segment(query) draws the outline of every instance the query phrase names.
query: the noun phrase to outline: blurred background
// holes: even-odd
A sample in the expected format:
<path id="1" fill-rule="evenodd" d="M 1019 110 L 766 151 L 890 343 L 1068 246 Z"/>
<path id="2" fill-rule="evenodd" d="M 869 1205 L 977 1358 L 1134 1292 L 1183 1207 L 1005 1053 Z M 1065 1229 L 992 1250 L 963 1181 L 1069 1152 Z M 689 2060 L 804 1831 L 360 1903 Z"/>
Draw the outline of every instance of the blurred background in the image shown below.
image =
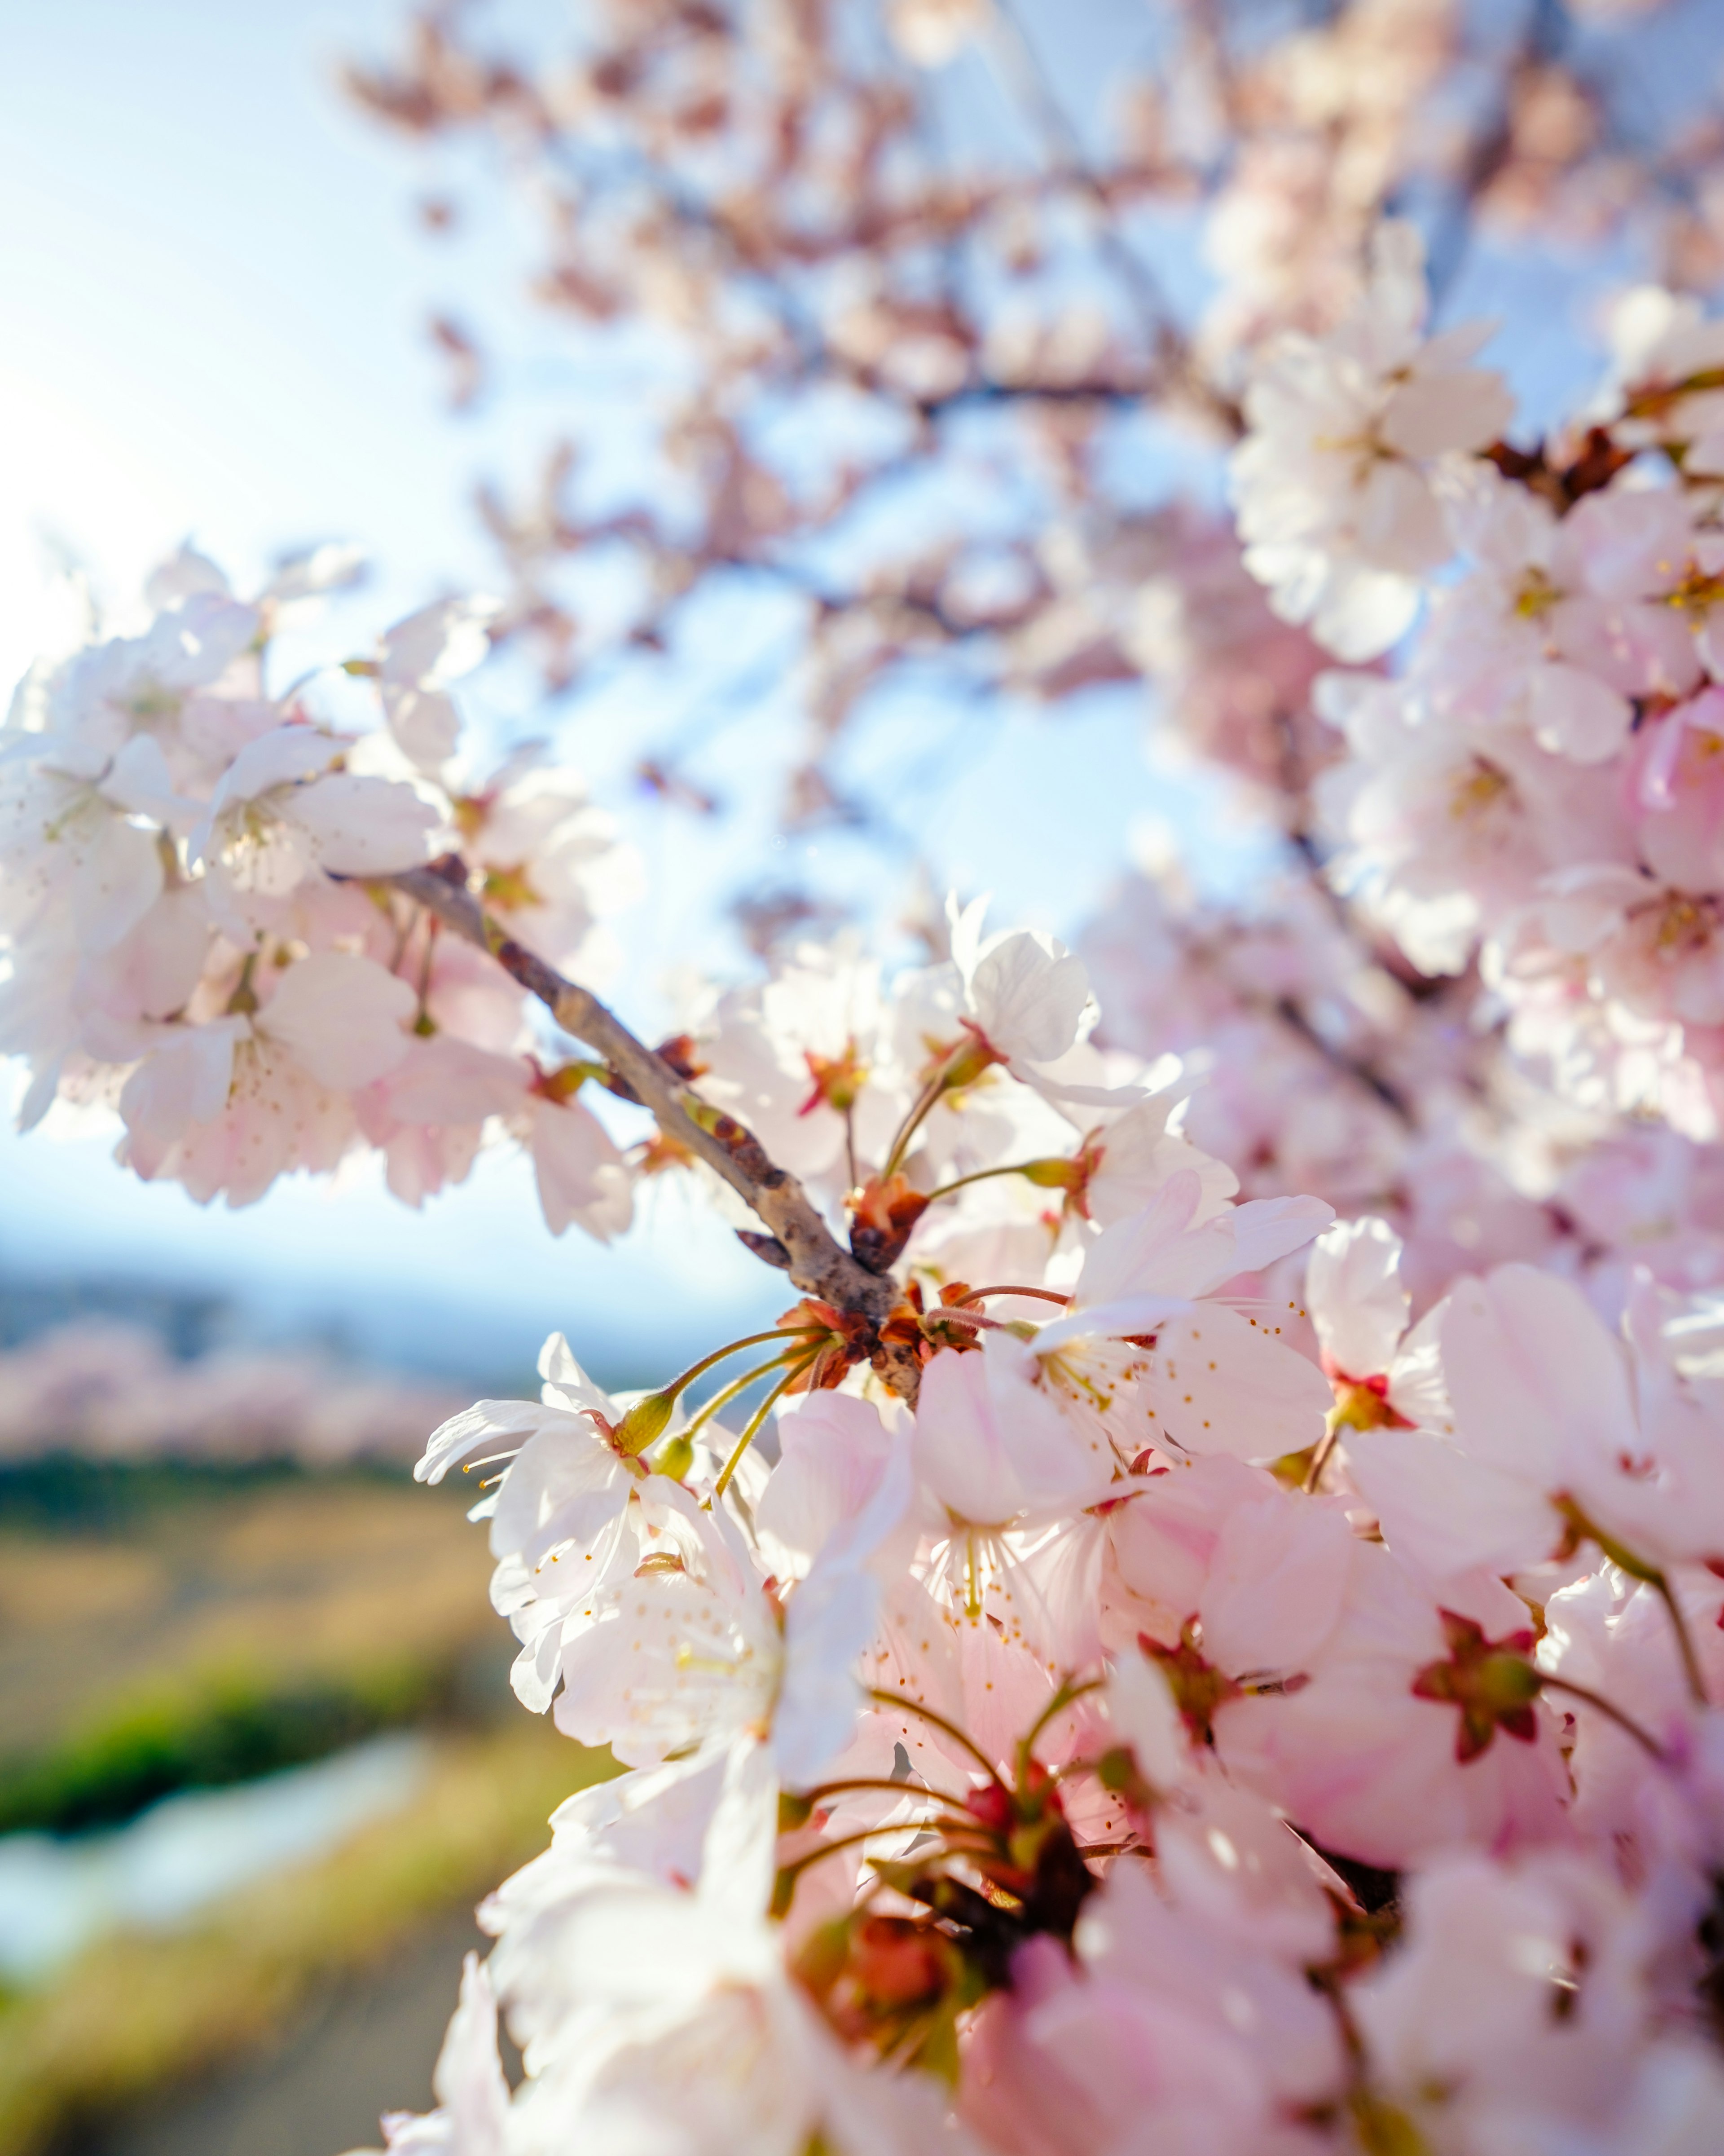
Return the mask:
<path id="1" fill-rule="evenodd" d="M 552 1806 L 600 1768 L 513 1705 L 505 1678 L 513 1643 L 489 1607 L 484 1535 L 463 1517 L 473 1491 L 425 1491 L 406 1472 L 436 1422 L 480 1394 L 530 1393 L 546 1332 L 567 1327 L 603 1377 L 624 1385 L 708 1327 L 763 1290 L 695 1208 L 614 1254 L 545 1232 L 530 1177 L 487 1159 L 472 1182 L 417 1216 L 363 1180 L 336 1194 L 295 1183 L 251 1212 L 209 1211 L 115 1171 L 111 1136 L 24 1140 L 0 1132 L 0 2150 L 318 2156 L 376 2141 L 384 2107 L 423 2104 L 479 1897 L 543 1844 Z M 394 6 L 76 1 L 6 10 L 0 86 L 0 667 L 8 687 L 52 630 L 69 561 L 115 605 L 187 538 L 224 562 L 242 588 L 295 542 L 337 533 L 362 543 L 375 566 L 350 615 L 357 641 L 444 588 L 485 585 L 490 572 L 467 498 L 495 433 L 452 426 L 423 326 L 443 271 L 418 245 L 408 162 L 341 89 L 342 63 L 399 35 Z M 507 298 L 509 268 L 480 278 Z"/>
<path id="2" fill-rule="evenodd" d="M 746 501 L 727 554 L 708 527 L 679 567 L 641 536 L 651 429 L 690 353 L 745 336 L 694 295 L 605 295 L 582 220 L 630 151 L 591 97 L 536 108 L 510 58 L 565 85 L 582 23 L 743 18 L 769 55 L 779 10 L 559 1 L 428 10 L 413 41 L 401 1 L 14 0 L 0 71 L 0 672 L 8 683 L 64 632 L 72 582 L 121 608 L 156 562 L 188 540 L 249 590 L 285 551 L 331 536 L 362 546 L 372 573 L 277 656 L 286 671 L 368 648 L 378 629 L 445 591 L 500 590 L 516 630 L 464 697 L 488 740 L 550 735 L 642 855 L 647 896 L 623 921 L 618 1003 L 642 1031 L 675 1025 L 692 968 L 740 976 L 784 932 L 852 923 L 905 953 L 930 947 L 945 891 L 994 893 L 994 917 L 1075 936 L 1135 859 L 1177 857 L 1197 891 L 1247 892 L 1285 845 L 1159 726 L 1142 654 L 1166 502 L 1220 503 L 1216 415 L 1159 409 L 1107 312 L 1152 261 L 1157 308 L 1198 341 L 1228 295 L 1201 214 L 1227 185 L 1232 134 L 1250 126 L 1340 138 L 1367 111 L 1387 131 L 1356 208 L 1418 215 L 1431 239 L 1444 318 L 1501 317 L 1496 347 L 1536 426 L 1597 372 L 1601 298 L 1650 267 L 1709 290 L 1718 273 L 1717 80 L 1724 6 L 1157 0 L 860 0 L 837 10 L 873 64 L 916 83 L 919 154 L 957 176 L 998 167 L 1079 199 L 1102 167 L 1137 173 L 1126 275 L 1090 228 L 1037 240 L 1038 306 L 1080 360 L 1047 360 L 1030 448 L 987 382 L 947 429 L 937 308 L 859 284 L 842 302 L 855 381 L 892 409 L 757 408 L 741 481 L 848 456 L 868 476 L 829 525 Z M 529 1392 L 544 1335 L 560 1327 L 601 1383 L 641 1384 L 783 1300 L 700 1199 L 666 1179 L 613 1250 L 545 1231 L 523 1157 L 485 1153 L 469 1179 L 412 1213 L 366 1167 L 228 1212 L 116 1173 L 110 1129 L 0 1137 L 0 2156 L 314 2156 L 374 2140 L 384 2105 L 423 2107 L 478 1896 L 541 1845 L 554 1803 L 606 1768 L 511 1707 L 481 1532 L 405 1471 L 434 1424 L 479 1394 Z M 1081 406 L 1110 476 L 1116 559 L 1061 499 L 1060 413 Z M 1249 91 L 1203 113 L 1181 85 L 1212 30 Z M 813 638 L 837 586 L 876 609 L 865 654 Z M 1342 98 L 1304 53 L 1296 94 L 1287 38 L 1349 36 Z M 1126 628 L 1074 610 L 1106 573 L 1135 609 Z M 1657 167 L 1676 208 L 1659 224 L 1622 177 Z M 643 608 L 618 539 L 654 553 L 660 584 Z"/>

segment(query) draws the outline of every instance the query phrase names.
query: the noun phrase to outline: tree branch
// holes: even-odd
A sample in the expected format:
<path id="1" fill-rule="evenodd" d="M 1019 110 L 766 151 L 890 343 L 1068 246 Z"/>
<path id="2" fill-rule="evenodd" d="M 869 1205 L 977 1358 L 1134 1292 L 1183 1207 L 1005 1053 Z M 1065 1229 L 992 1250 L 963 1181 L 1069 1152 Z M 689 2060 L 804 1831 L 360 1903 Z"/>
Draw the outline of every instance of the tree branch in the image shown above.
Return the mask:
<path id="1" fill-rule="evenodd" d="M 749 1204 L 769 1232 L 769 1237 L 742 1239 L 769 1263 L 781 1263 L 796 1286 L 839 1308 L 879 1323 L 891 1312 L 899 1296 L 895 1282 L 866 1268 L 839 1244 L 797 1180 L 774 1163 L 752 1132 L 702 1099 L 667 1061 L 639 1040 L 592 993 L 571 982 L 507 934 L 468 888 L 464 874 L 430 865 L 377 880 L 429 911 L 449 930 L 490 953 L 509 974 L 549 1009 L 559 1026 L 600 1055 L 658 1123 L 662 1132 L 706 1162 Z"/>
<path id="2" fill-rule="evenodd" d="M 1409 1131 L 1417 1130 L 1417 1121 L 1411 1105 L 1399 1088 L 1362 1058 L 1353 1055 L 1323 1037 L 1291 995 L 1276 998 L 1271 1006 L 1276 1017 L 1332 1066 L 1375 1096 Z"/>

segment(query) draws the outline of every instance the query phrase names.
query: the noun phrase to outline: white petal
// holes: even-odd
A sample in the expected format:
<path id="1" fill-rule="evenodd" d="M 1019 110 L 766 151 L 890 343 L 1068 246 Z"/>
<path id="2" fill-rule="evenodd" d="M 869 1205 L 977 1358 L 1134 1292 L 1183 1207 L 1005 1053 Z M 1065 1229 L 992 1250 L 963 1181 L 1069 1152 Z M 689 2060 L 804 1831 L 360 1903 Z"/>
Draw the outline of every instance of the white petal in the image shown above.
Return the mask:
<path id="1" fill-rule="evenodd" d="M 232 803 L 252 799 L 282 786 L 304 783 L 324 774 L 343 752 L 342 742 L 309 725 L 288 725 L 257 737 L 240 750 L 218 784 L 208 806 L 212 820 Z"/>
<path id="2" fill-rule="evenodd" d="M 404 1057 L 410 1037 L 404 1029 L 413 1016 L 417 1002 L 411 987 L 371 960 L 346 952 L 315 953 L 290 967 L 256 1019 L 257 1028 L 289 1049 L 298 1063 L 318 1082 L 335 1091 L 351 1091 L 383 1075 Z"/>
<path id="3" fill-rule="evenodd" d="M 382 638 L 381 662 L 385 681 L 407 685 L 439 685 L 470 672 L 485 660 L 490 647 L 486 625 L 501 609 L 499 601 L 472 596 L 439 602 L 394 624 Z"/>
<path id="4" fill-rule="evenodd" d="M 1389 1548 L 1437 1579 L 1481 1566 L 1496 1573 L 1509 1573 L 1548 1558 L 1559 1537 L 1559 1522 L 1539 1491 L 1519 1478 L 1468 1457 L 1444 1441 L 1424 1431 L 1382 1428 L 1347 1435 L 1348 1475 L 1377 1515 Z"/>
<path id="5" fill-rule="evenodd" d="M 949 1353 L 937 1356 L 925 1372 L 917 1407 L 914 1443 L 916 1469 L 924 1484 L 955 1517 L 974 1525 L 992 1525 L 1008 1521 L 1037 1502 L 1052 1502 L 1069 1492 L 1086 1489 L 1095 1478 L 1095 1463 L 1054 1402 L 1029 1379 L 1034 1358 L 1024 1354 L 1023 1373 L 1005 1368 L 1005 1348 L 1021 1346 L 995 1334 L 982 1354 Z"/>
<path id="6" fill-rule="evenodd" d="M 1367 1218 L 1331 1225 L 1313 1245 L 1307 1268 L 1306 1299 L 1321 1348 L 1336 1372 L 1360 1380 L 1388 1370 L 1407 1322 L 1411 1301 L 1399 1278 L 1402 1240 L 1380 1219 Z"/>
<path id="7" fill-rule="evenodd" d="M 1234 1208 L 1229 1216 L 1234 1234 L 1234 1272 L 1259 1272 L 1321 1234 L 1335 1218 L 1333 1207 L 1314 1197 L 1295 1196 L 1266 1200 L 1255 1200 Z"/>
<path id="8" fill-rule="evenodd" d="M 798 1554 L 812 1560 L 839 1527 L 859 1512 L 879 1483 L 893 1446 L 875 1407 L 844 1394 L 827 1391 L 805 1398 L 794 1411 L 780 1414 L 777 1427 L 782 1455 L 755 1510 L 758 1527 Z"/>
<path id="9" fill-rule="evenodd" d="M 1055 1061 L 1074 1045 L 1089 995 L 1088 973 L 1080 960 L 1056 944 L 1051 952 L 1030 932 L 1018 931 L 1003 937 L 981 957 L 968 983 L 977 1024 L 1002 1054 L 1039 1064 Z"/>
<path id="10" fill-rule="evenodd" d="M 1316 1365 L 1234 1311 L 1211 1302 L 1168 1322 L 1157 1338 L 1156 1416 L 1172 1441 L 1191 1455 L 1224 1453 L 1249 1460 L 1268 1461 L 1305 1450 L 1321 1439 L 1332 1395 L 1330 1385 Z"/>
<path id="11" fill-rule="evenodd" d="M 1533 669 L 1527 687 L 1527 715 L 1536 739 L 1543 748 L 1585 763 L 1599 763 L 1615 755 L 1627 740 L 1634 715 L 1629 700 L 1591 673 L 1561 662 L 1551 662 Z"/>
<path id="12" fill-rule="evenodd" d="M 80 940 L 96 952 L 109 949 L 131 932 L 151 911 L 162 891 L 163 865 L 155 833 L 104 813 L 101 829 L 79 862 L 73 887 L 73 901 Z"/>
<path id="13" fill-rule="evenodd" d="M 475 1450 L 514 1452 L 543 1420 L 543 1410 L 536 1402 L 481 1400 L 439 1425 L 427 1440 L 426 1449 L 413 1471 L 416 1481 L 439 1483 L 452 1466 Z"/>
<path id="14" fill-rule="evenodd" d="M 228 1021 L 182 1029 L 140 1063 L 129 1076 L 121 1095 L 120 1109 L 129 1130 L 140 1137 L 167 1145 L 182 1135 L 189 1125 L 210 1122 L 226 1105 L 231 1085 L 234 1045 L 241 1027 Z"/>
<path id="15" fill-rule="evenodd" d="M 1106 1687 L 1111 1720 L 1120 1738 L 1131 1748 L 1138 1768 L 1152 1787 L 1165 1792 L 1176 1787 L 1188 1769 L 1188 1750 L 1177 1706 L 1162 1671 L 1143 1655 L 1134 1650 L 1123 1653 L 1108 1676 Z"/>
<path id="16" fill-rule="evenodd" d="M 309 834 L 318 862 L 329 870 L 343 875 L 387 874 L 418 865 L 428 857 L 429 834 L 439 824 L 439 814 L 408 784 L 336 772 L 296 789 L 280 803 L 280 811 Z"/>
<path id="17" fill-rule="evenodd" d="M 1341 1510 L 1271 1489 L 1260 1499 L 1234 1507 L 1224 1517 L 1199 1604 L 1205 1657 L 1228 1671 L 1289 1674 L 1308 1668 L 1337 1625 L 1348 1582 L 1354 1537 Z"/>
<path id="18" fill-rule="evenodd" d="M 503 2156 L 510 2094 L 498 2054 L 496 2007 L 486 1973 L 475 1953 L 465 1956 L 458 2008 L 450 2022 L 434 2071 L 433 2089 L 452 2129 L 451 2156 Z"/>
<path id="19" fill-rule="evenodd" d="M 629 1173 L 623 1158 L 597 1118 L 577 1101 L 564 1105 L 537 1099 L 533 1105 L 531 1149 L 540 1198 L 547 1226 L 557 1235 L 574 1223 L 602 1242 L 625 1229 L 632 1219 L 633 1198 Z"/>
<path id="20" fill-rule="evenodd" d="M 1442 1327 L 1442 1355 L 1459 1445 L 1483 1463 L 1521 1476 L 1549 1496 L 1562 1487 L 1577 1461 L 1610 1458 L 1631 1442 L 1634 1424 L 1624 1356 L 1580 1293 L 1568 1283 L 1522 1264 L 1501 1266 L 1484 1280 L 1465 1279 L 1455 1285 Z"/>
<path id="21" fill-rule="evenodd" d="M 386 717 L 391 734 L 409 760 L 422 771 L 435 773 L 453 756 L 460 736 L 461 717 L 452 699 L 440 690 L 419 688 L 386 689 L 384 694 Z"/>

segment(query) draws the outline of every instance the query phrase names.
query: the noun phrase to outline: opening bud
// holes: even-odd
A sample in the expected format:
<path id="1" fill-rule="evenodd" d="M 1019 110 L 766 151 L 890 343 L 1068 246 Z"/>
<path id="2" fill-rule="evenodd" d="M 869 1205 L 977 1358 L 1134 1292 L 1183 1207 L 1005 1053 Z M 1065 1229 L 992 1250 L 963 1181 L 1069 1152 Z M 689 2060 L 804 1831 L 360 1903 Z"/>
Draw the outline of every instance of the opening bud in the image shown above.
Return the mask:
<path id="1" fill-rule="evenodd" d="M 888 1176 L 873 1176 L 851 1198 L 850 1243 L 854 1255 L 871 1270 L 884 1273 L 901 1253 L 929 1202 L 926 1194 L 913 1189 L 904 1173 L 895 1173 Z"/>

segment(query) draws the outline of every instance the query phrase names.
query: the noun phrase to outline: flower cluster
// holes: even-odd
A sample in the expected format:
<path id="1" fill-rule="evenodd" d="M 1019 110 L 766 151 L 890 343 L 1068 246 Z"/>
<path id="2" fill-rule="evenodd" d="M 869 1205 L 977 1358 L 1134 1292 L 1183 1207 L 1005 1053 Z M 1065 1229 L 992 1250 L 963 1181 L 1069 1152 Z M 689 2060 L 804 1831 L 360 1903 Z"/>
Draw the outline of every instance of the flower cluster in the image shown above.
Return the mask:
<path id="1" fill-rule="evenodd" d="M 1724 1034 L 1724 858 L 1718 852 L 1720 750 L 1724 745 L 1724 541 L 1716 525 L 1724 465 L 1719 416 L 1724 328 L 1662 295 L 1636 293 L 1619 309 L 1615 372 L 1588 413 L 1532 450 L 1491 439 L 1507 407 L 1491 377 L 1449 363 L 1471 332 L 1411 344 L 1407 290 L 1384 274 L 1340 331 L 1270 346 L 1248 403 L 1253 429 L 1234 462 L 1249 567 L 1269 580 L 1277 607 L 1304 617 L 1340 656 L 1357 659 L 1394 642 L 1428 598 L 1428 616 L 1397 676 L 1330 675 L 1317 685 L 1318 708 L 1344 736 L 1348 757 L 1320 778 L 1318 802 L 1338 851 L 1332 872 L 1424 976 L 1457 974 L 1475 961 L 1516 1049 L 1574 1102 L 1604 1115 L 1649 1111 L 1702 1142 L 1719 1136 Z"/>
<path id="2" fill-rule="evenodd" d="M 1414 1325 L 1395 1230 L 1297 1194 L 1239 1200 L 1234 1175 L 1188 1136 L 1193 1074 L 1088 1043 L 1095 1010 L 1083 962 L 1044 936 L 986 933 L 978 909 L 951 912 L 951 957 L 892 980 L 849 950 L 808 948 L 695 1023 L 685 1052 L 703 1097 L 740 1116 L 831 1200 L 899 1299 L 880 1319 L 803 1298 L 778 1323 L 630 1399 L 599 1391 L 559 1335 L 546 1346 L 540 1402 L 484 1401 L 434 1434 L 417 1472 L 484 1474 L 497 1607 L 517 1636 L 516 1694 L 628 1771 L 562 1807 L 551 1847 L 484 1906 L 493 1953 L 469 1967 L 428 2117 L 386 2120 L 390 2149 L 486 2156 L 591 2144 L 617 2151 L 997 2150 L 1010 2156 L 1522 2148 L 1701 2151 L 1724 2129 L 1717 1924 L 1724 1836 L 1724 1426 L 1715 1303 L 1634 1276 L 1620 1327 L 1552 1271 L 1512 1261 L 1456 1276 Z M 524 2054 L 526 2078 L 511 2092 L 495 2049 L 500 2007 Z"/>
<path id="3" fill-rule="evenodd" d="M 413 1204 L 467 1173 L 488 1131 L 507 1131 L 531 1149 L 547 1221 L 608 1236 L 630 1218 L 630 1170 L 603 1125 L 576 1096 L 592 1066 L 547 1057 L 526 1020 L 521 986 L 490 955 L 439 933 L 438 920 L 390 880 L 430 862 L 481 895 L 493 917 L 547 957 L 591 968 L 603 957 L 601 917 L 629 891 L 633 863 L 575 778 L 528 749 L 485 777 L 462 764 L 450 684 L 485 655 L 487 606 L 445 601 L 395 626 L 372 654 L 273 694 L 266 681 L 270 642 L 284 614 L 352 569 L 342 550 L 326 549 L 290 566 L 254 600 L 237 599 L 213 565 L 187 551 L 155 574 L 144 624 L 36 666 L 18 687 L 0 738 L 0 1049 L 28 1064 L 21 1120 L 33 1125 L 58 1101 L 116 1110 L 126 1127 L 120 1157 L 142 1178 L 177 1180 L 199 1201 L 253 1202 L 285 1172 L 329 1170 L 361 1146 L 384 1154 L 391 1188 Z M 329 716 L 357 680 L 373 685 L 381 723 L 356 734 Z"/>
<path id="4" fill-rule="evenodd" d="M 1724 2133 L 1724 328 L 1678 293 L 1716 279 L 1722 135 L 1630 157 L 1602 52 L 1621 4 L 1532 8 L 1514 33 L 1455 0 L 1352 0 L 1268 24 L 1250 8 L 1180 8 L 1104 144 L 1067 114 L 1033 28 L 992 0 L 890 0 L 870 38 L 853 10 L 636 4 L 592 9 L 560 59 L 492 52 L 459 9 L 428 11 L 406 67 L 355 74 L 366 102 L 420 136 L 495 133 L 549 214 L 541 297 L 652 373 L 635 495 L 590 479 L 577 429 L 525 509 L 485 496 L 511 596 L 428 607 L 346 666 L 279 686 L 275 629 L 348 565 L 313 556 L 248 602 L 189 552 L 153 580 L 149 620 L 30 675 L 0 736 L 0 1050 L 29 1064 L 23 1117 L 111 1108 L 131 1168 L 234 1203 L 369 1148 L 411 1203 L 465 1175 L 488 1136 L 528 1147 L 551 1224 L 616 1232 L 644 1168 L 695 1177 L 789 1288 L 781 1318 L 632 1397 L 606 1394 L 553 1336 L 538 1401 L 484 1401 L 440 1425 L 417 1472 L 477 1478 L 520 1702 L 623 1770 L 559 1810 L 550 1848 L 490 1897 L 425 2115 L 385 2120 L 397 2156 L 1711 2156 Z M 1071 949 L 952 901 L 916 968 L 769 932 L 818 914 L 803 893 L 757 893 L 762 976 L 694 992 L 655 1054 L 587 993 L 629 862 L 576 781 L 529 751 L 485 775 L 464 758 L 451 685 L 510 636 L 575 695 L 675 658 L 702 601 L 735 608 L 809 721 L 787 820 L 875 814 L 846 790 L 930 786 L 898 757 L 834 758 L 870 702 L 921 680 L 1049 702 L 1096 685 L 1152 682 L 1172 731 L 1262 810 L 1275 880 L 1223 906 L 1150 862 Z M 1609 378 L 1568 425 L 1524 444 L 1478 327 L 1435 327 L 1422 242 L 1384 208 L 1426 199 L 1439 292 L 1470 223 L 1651 235 L 1674 285 L 1619 306 Z M 1016 90 L 1021 150 L 950 166 L 939 72 L 981 46 Z M 1232 521 L 1167 497 L 1170 418 L 1229 441 Z M 1169 210 L 1199 203 L 1218 290 L 1188 323 L 1153 274 Z M 664 800 L 706 808 L 695 728 L 639 766 Z M 631 1155 L 586 1103 L 597 1086 L 654 1117 Z M 486 380 L 478 343 L 441 322 L 464 399 Z M 500 2011 L 526 2064 L 511 2091 L 498 2056 Z"/>
<path id="5" fill-rule="evenodd" d="M 1419 976 L 1392 943 L 1374 942 L 1311 880 L 1286 877 L 1240 908 L 1203 902 L 1162 864 L 1126 880 L 1085 933 L 1082 948 L 1107 1013 L 1097 1040 L 1147 1055 L 1173 1050 L 1201 1083 L 1186 1109 L 1185 1132 L 1208 1152 L 1237 1164 L 1242 1194 L 1254 1198 L 1318 1190 L 1343 1214 L 1386 1216 L 1405 1240 L 1402 1276 L 1422 1313 L 1460 1273 L 1511 1260 L 1537 1262 L 1576 1281 L 1612 1322 L 1622 1312 L 1636 1268 L 1683 1291 L 1724 1284 L 1724 1153 L 1656 1122 L 1614 1118 L 1556 1096 L 1513 1059 L 1472 970 L 1444 980 Z"/>

